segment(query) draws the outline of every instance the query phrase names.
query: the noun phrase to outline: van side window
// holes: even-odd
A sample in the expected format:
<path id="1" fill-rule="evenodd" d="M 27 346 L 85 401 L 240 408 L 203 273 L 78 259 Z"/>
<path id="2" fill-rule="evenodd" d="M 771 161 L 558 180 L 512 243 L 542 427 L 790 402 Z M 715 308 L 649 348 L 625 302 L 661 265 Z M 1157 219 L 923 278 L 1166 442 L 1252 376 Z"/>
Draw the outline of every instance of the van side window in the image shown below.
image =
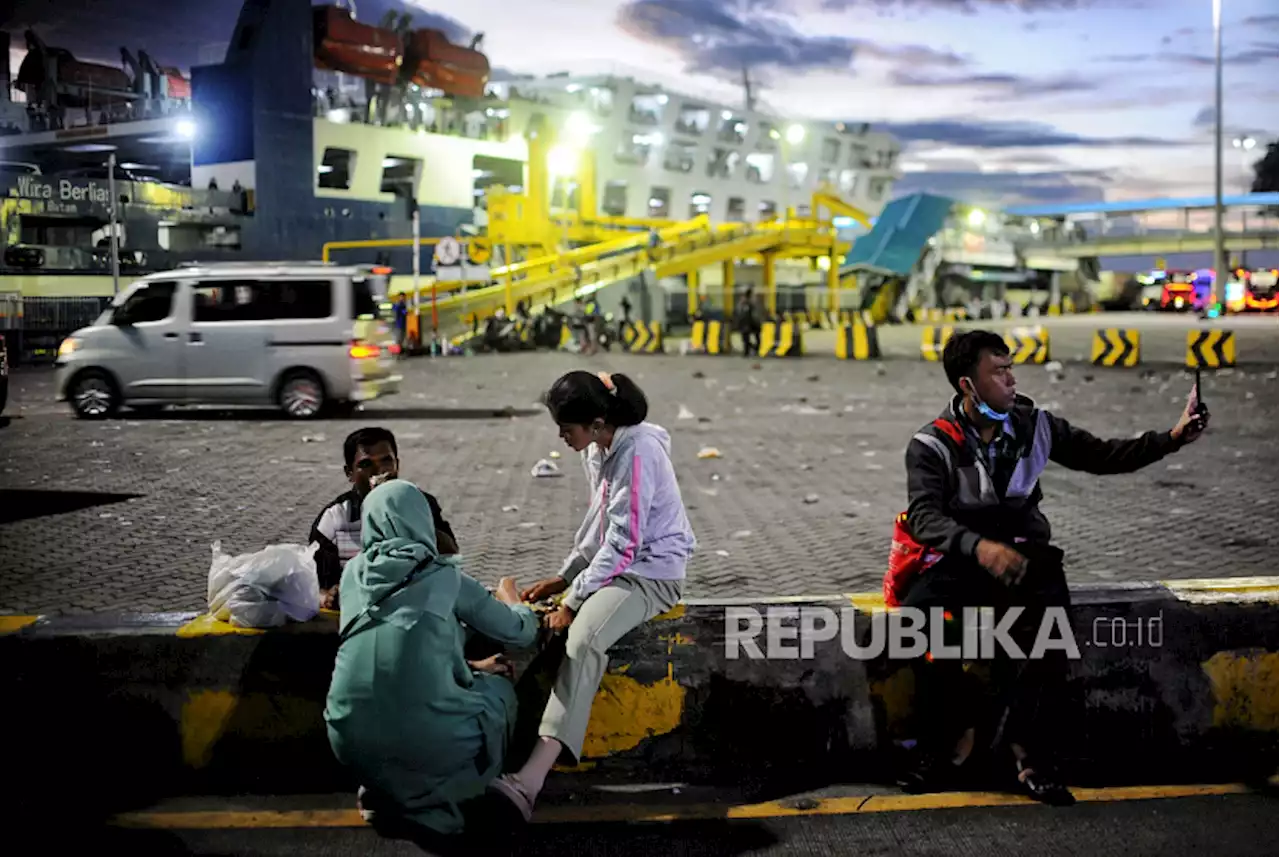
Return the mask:
<path id="1" fill-rule="evenodd" d="M 378 310 L 378 303 L 371 284 L 367 279 L 357 279 L 352 282 L 353 294 L 352 315 L 354 319 L 373 318 L 377 316 Z"/>
<path id="2" fill-rule="evenodd" d="M 260 321 L 292 319 L 314 319 L 329 318 L 333 309 L 333 284 L 328 280 L 224 280 L 198 282 L 192 289 L 194 322 Z"/>
<path id="3" fill-rule="evenodd" d="M 151 282 L 133 292 L 125 302 L 114 311 L 113 320 L 117 324 L 126 322 L 131 324 L 163 321 L 172 315 L 173 297 L 176 290 L 176 282 Z"/>

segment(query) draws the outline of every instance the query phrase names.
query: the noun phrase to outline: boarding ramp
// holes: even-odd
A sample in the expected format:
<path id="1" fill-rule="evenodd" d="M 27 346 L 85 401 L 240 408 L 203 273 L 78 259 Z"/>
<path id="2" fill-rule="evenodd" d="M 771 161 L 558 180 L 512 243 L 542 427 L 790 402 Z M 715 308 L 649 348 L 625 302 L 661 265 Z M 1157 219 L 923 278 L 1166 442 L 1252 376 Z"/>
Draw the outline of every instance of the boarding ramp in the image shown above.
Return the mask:
<path id="1" fill-rule="evenodd" d="M 893 304 L 894 298 L 886 289 L 899 289 L 898 281 L 909 277 L 921 260 L 929 241 L 943 226 L 956 203 L 950 198 L 930 194 L 918 193 L 892 201 L 880 214 L 870 233 L 857 240 L 840 271 L 841 278 L 863 274 L 859 281 L 865 284 L 861 294 L 860 308 L 878 307 L 883 309 Z"/>

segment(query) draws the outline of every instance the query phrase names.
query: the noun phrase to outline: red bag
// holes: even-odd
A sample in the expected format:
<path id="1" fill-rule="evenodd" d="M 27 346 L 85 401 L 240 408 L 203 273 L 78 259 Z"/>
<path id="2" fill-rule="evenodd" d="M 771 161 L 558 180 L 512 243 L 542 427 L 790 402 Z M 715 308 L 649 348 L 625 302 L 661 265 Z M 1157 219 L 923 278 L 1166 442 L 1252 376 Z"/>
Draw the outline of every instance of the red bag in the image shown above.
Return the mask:
<path id="1" fill-rule="evenodd" d="M 943 557 L 941 553 L 916 542 L 906 527 L 906 515 L 904 511 L 895 519 L 892 542 L 890 548 L 888 569 L 883 582 L 883 593 L 885 604 L 891 607 L 900 606 L 901 600 L 917 576 L 922 573 Z"/>
<path id="2" fill-rule="evenodd" d="M 904 511 L 895 518 L 887 572 L 883 581 L 883 595 L 886 606 L 893 607 L 900 606 L 901 600 L 917 576 L 925 571 L 942 558 L 943 554 L 916 541 L 906 526 L 907 515 Z M 958 444 L 963 443 L 963 433 L 959 426 L 952 421 L 939 418 L 932 423 Z"/>

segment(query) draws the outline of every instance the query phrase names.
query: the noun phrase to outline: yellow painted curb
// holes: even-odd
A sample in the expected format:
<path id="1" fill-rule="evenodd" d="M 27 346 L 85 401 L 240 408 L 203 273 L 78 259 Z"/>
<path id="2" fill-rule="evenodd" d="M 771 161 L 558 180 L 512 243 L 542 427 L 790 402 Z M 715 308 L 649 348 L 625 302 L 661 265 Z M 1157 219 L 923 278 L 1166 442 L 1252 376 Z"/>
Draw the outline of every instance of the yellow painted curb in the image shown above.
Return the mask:
<path id="1" fill-rule="evenodd" d="M 0 615 L 0 635 L 10 634 L 18 631 L 36 622 L 41 617 L 34 615 Z"/>

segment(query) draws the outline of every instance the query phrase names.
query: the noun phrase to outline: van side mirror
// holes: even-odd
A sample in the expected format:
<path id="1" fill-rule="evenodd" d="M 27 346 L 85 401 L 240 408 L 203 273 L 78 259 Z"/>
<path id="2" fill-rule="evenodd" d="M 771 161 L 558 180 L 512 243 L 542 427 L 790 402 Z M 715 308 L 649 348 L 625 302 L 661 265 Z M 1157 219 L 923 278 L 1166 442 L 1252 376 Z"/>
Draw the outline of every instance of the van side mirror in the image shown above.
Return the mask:
<path id="1" fill-rule="evenodd" d="M 119 308 L 113 313 L 111 321 L 112 325 L 123 327 L 129 327 L 133 326 L 133 322 L 123 310 L 123 308 Z"/>

